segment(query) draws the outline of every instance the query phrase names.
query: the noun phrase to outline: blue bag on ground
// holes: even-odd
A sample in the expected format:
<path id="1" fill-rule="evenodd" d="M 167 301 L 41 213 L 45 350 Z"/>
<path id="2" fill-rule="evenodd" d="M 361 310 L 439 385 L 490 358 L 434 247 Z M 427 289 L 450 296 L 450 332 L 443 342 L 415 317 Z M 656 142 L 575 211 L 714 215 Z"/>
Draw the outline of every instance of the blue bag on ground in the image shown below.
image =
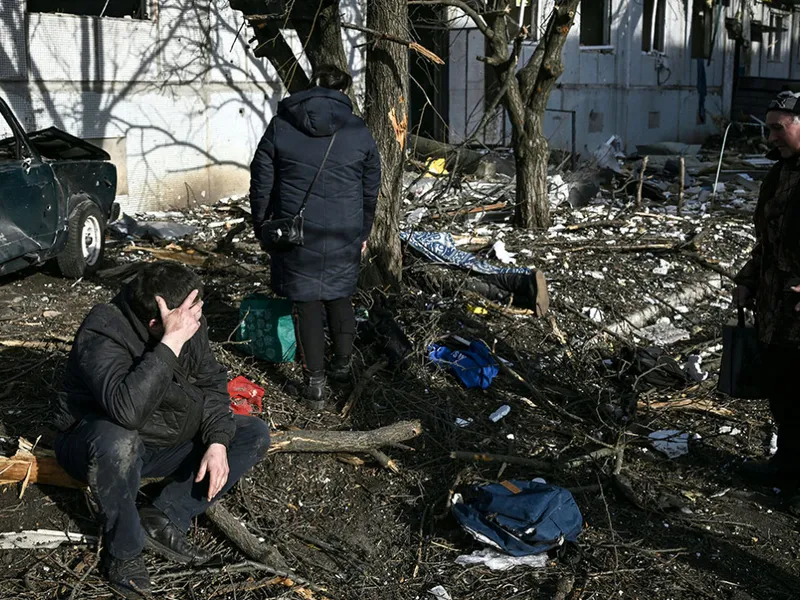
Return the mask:
<path id="1" fill-rule="evenodd" d="M 240 321 L 237 338 L 244 343 L 240 346 L 241 350 L 260 359 L 274 363 L 291 362 L 295 359 L 296 344 L 294 324 L 292 314 L 292 302 L 285 299 L 273 298 L 256 293 L 245 298 L 240 305 Z"/>
<path id="2" fill-rule="evenodd" d="M 468 388 L 479 387 L 486 390 L 497 375 L 499 371 L 497 364 L 484 343 L 477 341 L 470 342 L 469 349 L 461 350 L 454 350 L 438 344 L 431 344 L 428 348 L 429 358 L 433 363 L 447 368 Z"/>
<path id="3" fill-rule="evenodd" d="M 558 547 L 567 542 L 576 542 L 582 528 L 583 520 L 575 500 L 568 490 L 552 485 L 533 481 L 511 480 L 500 483 L 470 488 L 462 498 L 455 496 L 451 510 L 461 526 L 477 540 L 513 556 L 524 556 L 542 553 Z"/>

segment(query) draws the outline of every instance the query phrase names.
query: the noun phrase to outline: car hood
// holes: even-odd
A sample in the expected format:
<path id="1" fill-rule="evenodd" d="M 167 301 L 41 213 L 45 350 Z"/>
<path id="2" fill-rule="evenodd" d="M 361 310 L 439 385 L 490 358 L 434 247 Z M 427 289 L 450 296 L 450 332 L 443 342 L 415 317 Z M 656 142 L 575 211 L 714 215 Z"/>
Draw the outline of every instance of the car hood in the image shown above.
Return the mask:
<path id="1" fill-rule="evenodd" d="M 28 133 L 27 135 L 31 143 L 43 158 L 54 160 L 110 160 L 110 155 L 99 147 L 54 127 L 50 127 L 45 129 Z M 14 145 L 14 138 L 8 138 L 0 141 L 0 147 Z"/>

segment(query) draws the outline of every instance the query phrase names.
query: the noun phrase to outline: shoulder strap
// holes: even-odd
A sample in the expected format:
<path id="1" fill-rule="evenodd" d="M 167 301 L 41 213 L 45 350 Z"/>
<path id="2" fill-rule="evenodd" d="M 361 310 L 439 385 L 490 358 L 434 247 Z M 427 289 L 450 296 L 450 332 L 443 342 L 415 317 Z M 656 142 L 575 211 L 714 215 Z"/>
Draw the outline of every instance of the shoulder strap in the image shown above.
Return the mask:
<path id="1" fill-rule="evenodd" d="M 319 168 L 307 190 L 302 202 L 300 209 L 297 214 L 302 216 L 306 208 L 310 194 L 320 174 L 324 168 L 324 166 L 328 157 L 334 141 L 338 132 L 334 132 L 328 145 Z"/>

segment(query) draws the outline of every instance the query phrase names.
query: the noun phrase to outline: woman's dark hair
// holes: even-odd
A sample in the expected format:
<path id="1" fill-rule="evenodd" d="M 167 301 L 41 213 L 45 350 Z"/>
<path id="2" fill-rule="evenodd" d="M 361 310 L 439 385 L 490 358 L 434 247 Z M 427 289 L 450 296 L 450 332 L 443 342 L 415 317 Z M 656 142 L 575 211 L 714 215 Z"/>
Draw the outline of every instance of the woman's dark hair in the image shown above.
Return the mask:
<path id="1" fill-rule="evenodd" d="M 159 261 L 145 265 L 127 287 L 127 300 L 133 312 L 144 324 L 148 324 L 152 319 L 160 320 L 160 312 L 154 296 L 158 295 L 163 298 L 170 309 L 178 307 L 193 290 L 197 289 L 199 293 L 197 300 L 202 300 L 203 286 L 199 277 L 189 268 L 178 263 L 166 261 Z"/>
<path id="2" fill-rule="evenodd" d="M 313 85 L 346 92 L 352 83 L 352 76 L 346 72 L 333 65 L 325 64 L 327 65 L 321 65 L 315 70 L 311 81 L 313 87 Z"/>

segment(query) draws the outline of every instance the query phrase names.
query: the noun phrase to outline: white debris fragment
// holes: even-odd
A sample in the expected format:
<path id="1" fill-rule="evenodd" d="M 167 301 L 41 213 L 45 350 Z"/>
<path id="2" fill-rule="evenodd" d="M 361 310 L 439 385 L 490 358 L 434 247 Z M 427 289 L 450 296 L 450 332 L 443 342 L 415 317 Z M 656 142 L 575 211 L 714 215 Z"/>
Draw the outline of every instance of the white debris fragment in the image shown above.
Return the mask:
<path id="1" fill-rule="evenodd" d="M 518 566 L 526 566 L 534 568 L 544 568 L 547 564 L 547 553 L 517 557 L 502 554 L 492 549 L 486 548 L 481 550 L 477 550 L 468 555 L 461 555 L 456 558 L 455 563 L 464 566 L 471 566 L 481 564 L 494 571 L 505 571 Z"/>
<path id="2" fill-rule="evenodd" d="M 458 417 L 457 417 L 455 421 L 456 426 L 461 427 L 461 428 L 469 426 L 473 421 L 471 418 L 465 419 Z"/>
<path id="3" fill-rule="evenodd" d="M 507 251 L 505 247 L 505 243 L 501 240 L 497 240 L 493 245 L 492 250 L 496 258 L 504 264 L 516 264 L 516 253 L 512 253 Z"/>
<path id="4" fill-rule="evenodd" d="M 672 267 L 671 263 L 668 262 L 663 259 L 659 259 L 659 266 L 654 268 L 652 271 L 653 274 L 660 275 L 667 275 Z"/>
<path id="5" fill-rule="evenodd" d="M 42 529 L 38 529 L 16 532 L 8 532 L 0 533 L 0 549 L 6 550 L 17 549 L 54 549 L 64 543 L 79 544 L 92 544 L 96 543 L 96 537 L 79 533 Z"/>
<path id="6" fill-rule="evenodd" d="M 773 433 L 770 441 L 769 454 L 770 456 L 774 456 L 776 453 L 778 449 L 778 438 L 777 433 Z"/>
<path id="7" fill-rule="evenodd" d="M 428 213 L 427 207 L 419 207 L 408 214 L 405 218 L 406 223 L 410 226 L 415 226 L 419 224 L 424 216 Z"/>
<path id="8" fill-rule="evenodd" d="M 548 178 L 548 196 L 551 207 L 555 208 L 562 203 L 568 201 L 569 197 L 570 186 L 566 183 L 560 174 L 556 174 Z"/>
<path id="9" fill-rule="evenodd" d="M 489 420 L 493 422 L 497 422 L 509 414 L 510 410 L 511 410 L 509 405 L 503 405 L 500 407 L 489 416 Z"/>
<path id="10" fill-rule="evenodd" d="M 591 307 L 582 307 L 582 313 L 586 315 L 593 321 L 599 323 L 603 321 L 603 314 L 599 308 Z"/>
<path id="11" fill-rule="evenodd" d="M 600 280 L 604 280 L 605 278 L 604 274 L 602 272 L 596 271 L 591 271 L 586 273 L 594 279 Z"/>
<path id="12" fill-rule="evenodd" d="M 741 430 L 737 428 L 731 426 L 725 425 L 727 426 L 721 426 L 718 431 L 720 434 L 727 435 L 735 436 L 740 434 Z"/>
<path id="13" fill-rule="evenodd" d="M 436 586 L 427 592 L 432 595 L 436 598 L 440 600 L 451 600 L 451 597 L 447 591 L 443 586 Z"/>
<path id="14" fill-rule="evenodd" d="M 691 338 L 689 331 L 675 327 L 668 317 L 661 317 L 655 324 L 644 327 L 638 330 L 637 334 L 642 337 L 660 346 L 668 346 L 678 342 Z"/>
<path id="15" fill-rule="evenodd" d="M 684 371 L 691 380 L 697 382 L 705 381 L 710 376 L 708 372 L 702 370 L 702 356 L 696 354 L 687 356 L 687 363 L 682 367 Z"/>

